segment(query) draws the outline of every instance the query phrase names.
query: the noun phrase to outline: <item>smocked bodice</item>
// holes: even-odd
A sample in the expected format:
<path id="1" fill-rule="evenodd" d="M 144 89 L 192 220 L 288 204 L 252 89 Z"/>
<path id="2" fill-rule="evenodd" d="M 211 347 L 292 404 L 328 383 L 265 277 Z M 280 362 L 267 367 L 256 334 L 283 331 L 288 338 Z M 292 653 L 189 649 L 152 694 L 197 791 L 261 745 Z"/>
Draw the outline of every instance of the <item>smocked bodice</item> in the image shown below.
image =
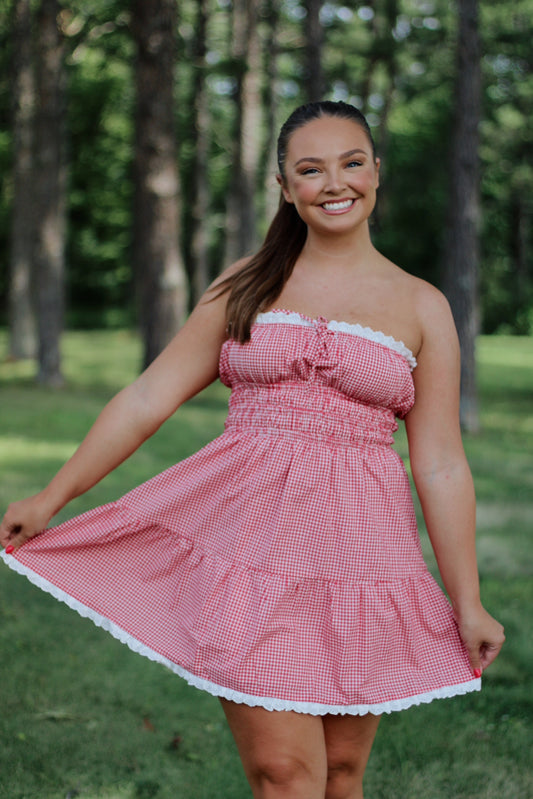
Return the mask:
<path id="1" fill-rule="evenodd" d="M 233 340 L 225 341 L 220 358 L 220 376 L 223 383 L 232 388 L 227 426 L 243 425 L 334 439 L 350 444 L 358 439 L 376 443 L 391 443 L 397 417 L 404 417 L 414 403 L 414 388 L 411 371 L 417 365 L 413 355 L 402 342 L 368 328 L 342 322 L 329 322 L 322 318 L 313 320 L 299 314 L 278 310 L 258 315 L 252 329 L 251 340 L 243 345 Z"/>

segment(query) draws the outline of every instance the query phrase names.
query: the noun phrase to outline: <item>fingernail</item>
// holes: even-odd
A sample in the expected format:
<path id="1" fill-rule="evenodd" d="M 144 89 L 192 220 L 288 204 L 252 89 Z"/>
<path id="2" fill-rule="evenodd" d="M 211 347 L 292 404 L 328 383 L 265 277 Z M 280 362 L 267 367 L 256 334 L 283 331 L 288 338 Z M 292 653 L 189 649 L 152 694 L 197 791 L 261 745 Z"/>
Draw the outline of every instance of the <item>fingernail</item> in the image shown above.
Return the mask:
<path id="1" fill-rule="evenodd" d="M 473 670 L 474 676 L 476 678 L 480 678 L 482 675 L 482 670 L 481 668 L 477 668 Z"/>
<path id="2" fill-rule="evenodd" d="M 6 546 L 5 550 L 6 554 L 11 554 L 13 553 L 15 549 L 14 545 L 10 544 L 11 545 Z"/>

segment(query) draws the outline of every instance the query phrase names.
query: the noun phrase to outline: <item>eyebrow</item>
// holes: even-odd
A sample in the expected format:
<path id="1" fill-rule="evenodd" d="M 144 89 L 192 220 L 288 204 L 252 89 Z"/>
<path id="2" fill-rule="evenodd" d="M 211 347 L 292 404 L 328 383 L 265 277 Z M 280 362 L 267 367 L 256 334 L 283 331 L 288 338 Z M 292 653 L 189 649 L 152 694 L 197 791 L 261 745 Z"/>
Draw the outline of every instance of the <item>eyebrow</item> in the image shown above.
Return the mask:
<path id="1" fill-rule="evenodd" d="M 361 153 L 366 155 L 367 154 L 365 150 L 357 148 L 343 153 L 339 156 L 339 160 L 342 160 L 355 154 Z M 313 157 L 312 156 L 299 159 L 294 165 L 296 168 L 301 162 L 321 163 L 323 162 L 323 158 Z"/>

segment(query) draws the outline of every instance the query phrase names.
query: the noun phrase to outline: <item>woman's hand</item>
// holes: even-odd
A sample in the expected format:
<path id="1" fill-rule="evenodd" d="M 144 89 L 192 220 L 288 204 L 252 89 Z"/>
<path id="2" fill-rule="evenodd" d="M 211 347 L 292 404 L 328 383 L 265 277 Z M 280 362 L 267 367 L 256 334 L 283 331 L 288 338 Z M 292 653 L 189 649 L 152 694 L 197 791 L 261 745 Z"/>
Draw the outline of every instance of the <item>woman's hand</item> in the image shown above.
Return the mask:
<path id="1" fill-rule="evenodd" d="M 486 669 L 495 659 L 499 653 L 505 640 L 504 627 L 486 611 L 480 604 L 477 608 L 460 613 L 455 612 L 456 619 L 461 637 L 469 654 L 470 662 L 473 670 Z"/>
<path id="2" fill-rule="evenodd" d="M 4 547 L 12 547 L 16 549 L 29 539 L 37 535 L 45 529 L 53 515 L 53 511 L 48 505 L 42 492 L 35 495 L 9 505 L 0 526 L 0 544 Z"/>

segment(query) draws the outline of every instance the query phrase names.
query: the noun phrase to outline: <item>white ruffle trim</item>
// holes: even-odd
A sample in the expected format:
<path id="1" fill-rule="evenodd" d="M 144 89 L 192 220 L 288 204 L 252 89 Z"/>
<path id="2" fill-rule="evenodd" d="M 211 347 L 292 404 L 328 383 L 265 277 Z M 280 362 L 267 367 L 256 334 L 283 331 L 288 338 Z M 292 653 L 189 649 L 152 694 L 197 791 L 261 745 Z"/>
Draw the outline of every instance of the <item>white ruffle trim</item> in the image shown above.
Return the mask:
<path id="1" fill-rule="evenodd" d="M 364 327 L 357 323 L 341 322 L 333 320 L 327 322 L 327 328 L 332 331 L 346 333 L 376 342 L 397 352 L 405 358 L 412 370 L 418 365 L 413 353 L 404 343 L 381 331 L 377 331 L 369 327 Z M 283 323 L 308 327 L 314 326 L 319 321 L 296 312 L 275 309 L 267 312 L 259 313 L 255 320 L 255 324 Z"/>
<path id="2" fill-rule="evenodd" d="M 254 707 L 259 706 L 270 711 L 291 711 L 318 716 L 327 714 L 344 715 L 388 714 L 422 704 L 426 704 L 437 698 L 449 698 L 481 690 L 481 678 L 476 678 L 464 683 L 448 686 L 421 694 L 381 703 L 360 705 L 327 705 L 319 703 L 291 701 L 270 697 L 255 696 L 233 690 L 192 674 L 177 664 L 143 644 L 113 622 L 80 602 L 21 563 L 12 555 L 6 555 L 5 551 L 0 551 L 0 557 L 11 569 L 28 578 L 30 582 L 79 613 L 82 617 L 90 619 L 95 625 L 102 628 L 133 651 L 151 660 L 162 664 L 181 677 L 190 685 L 220 698 Z"/>

